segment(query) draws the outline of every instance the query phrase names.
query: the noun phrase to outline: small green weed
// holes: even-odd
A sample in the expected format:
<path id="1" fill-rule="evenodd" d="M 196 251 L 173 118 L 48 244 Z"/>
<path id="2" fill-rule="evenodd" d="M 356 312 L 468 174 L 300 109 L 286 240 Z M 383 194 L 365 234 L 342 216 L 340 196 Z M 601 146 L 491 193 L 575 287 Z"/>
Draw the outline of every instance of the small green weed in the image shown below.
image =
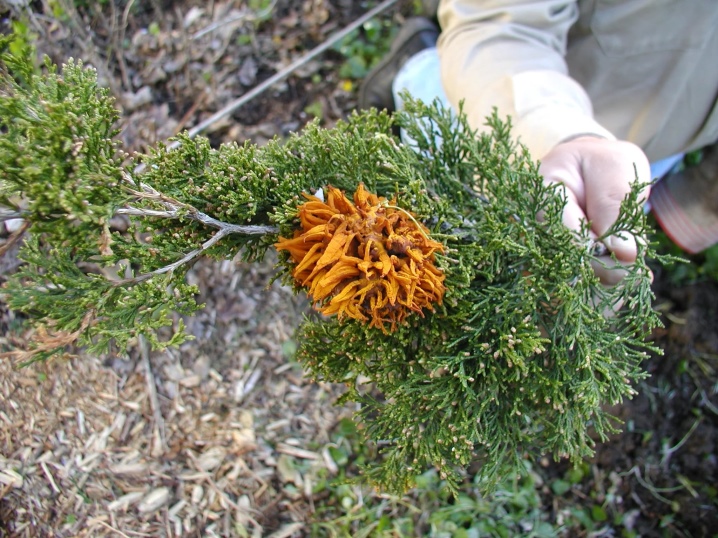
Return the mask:
<path id="1" fill-rule="evenodd" d="M 155 21 L 154 21 L 149 25 L 148 30 L 149 34 L 155 37 L 156 37 L 160 35 L 160 28 L 159 24 Z"/>
<path id="2" fill-rule="evenodd" d="M 487 537 L 504 538 L 509 536 L 548 537 L 556 536 L 560 529 L 549 521 L 549 513 L 543 509 L 539 486 L 542 482 L 527 463 L 525 476 L 509 479 L 490 497 L 482 497 L 473 481 L 467 481 L 458 496 L 453 497 L 435 470 L 429 470 L 417 479 L 417 486 L 405 496 L 377 495 L 345 485 L 332 486 L 330 497 L 317 508 L 317 520 L 312 527 L 313 535 L 335 537 L 364 536 L 393 537 L 425 536 L 438 538 L 451 537 L 460 538 Z"/>
<path id="3" fill-rule="evenodd" d="M 708 279 L 718 281 L 718 245 L 713 246 L 698 254 L 690 255 L 681 250 L 669 237 L 656 226 L 656 231 L 652 240 L 657 246 L 657 250 L 659 254 L 671 256 L 673 258 L 671 263 L 666 263 L 663 268 L 670 283 L 677 286 L 686 285 L 695 282 Z"/>
<path id="4" fill-rule="evenodd" d="M 322 104 L 319 100 L 315 100 L 310 103 L 304 108 L 304 112 L 312 117 L 322 120 L 324 115 L 323 110 Z"/>
<path id="5" fill-rule="evenodd" d="M 358 80 L 363 78 L 373 66 L 377 64 L 388 51 L 396 30 L 395 25 L 389 20 L 372 19 L 364 24 L 361 29 L 356 30 L 343 39 L 335 48 L 345 59 L 339 70 L 339 76 L 344 79 Z"/>
<path id="6" fill-rule="evenodd" d="M 27 21 L 19 20 L 14 20 L 11 22 L 12 30 L 12 35 L 13 39 L 9 43 L 8 47 L 11 54 L 16 57 L 27 57 L 34 58 L 34 44 L 39 36 L 29 28 Z"/>
<path id="7" fill-rule="evenodd" d="M 271 20 L 276 0 L 249 0 L 248 4 L 250 9 L 253 13 L 255 24 L 260 25 L 264 22 Z"/>
<path id="8" fill-rule="evenodd" d="M 356 480 L 363 463 L 369 458 L 375 458 L 375 447 L 362 443 L 355 423 L 347 419 L 340 422 L 333 435 L 329 453 L 339 469 L 337 476 L 332 479 L 323 473 L 316 477 L 314 494 L 322 494 L 322 501 L 315 501 L 316 512 L 311 527 L 311 536 L 338 538 L 361 537 L 401 537 L 424 536 L 438 538 L 476 538 L 481 537 L 504 538 L 512 536 L 533 537 L 551 537 L 560 535 L 568 526 L 572 529 L 594 529 L 609 517 L 605 509 L 599 504 L 584 511 L 576 509 L 576 515 L 567 511 L 562 525 L 551 521 L 551 511 L 545 507 L 545 494 L 544 479 L 526 461 L 523 476 L 507 478 L 490 497 L 483 497 L 479 492 L 479 484 L 471 478 L 466 479 L 457 496 L 453 496 L 435 470 L 428 470 L 417 478 L 416 487 L 403 496 L 379 494 L 359 484 Z M 561 489 L 565 483 L 565 491 L 583 480 L 588 472 L 588 464 L 568 471 L 564 478 L 553 483 L 552 489 Z"/>
<path id="9" fill-rule="evenodd" d="M 670 283 L 676 285 L 686 285 L 700 280 L 709 279 L 718 281 L 718 245 L 715 245 L 696 255 L 688 255 L 676 245 L 671 240 L 659 227 L 652 217 L 652 226 L 656 231 L 653 241 L 657 244 L 657 250 L 659 254 L 666 254 L 675 258 L 674 263 L 664 265 Z M 679 170 L 699 165 L 703 158 L 703 150 L 697 150 L 686 154 L 680 166 Z"/>
<path id="10" fill-rule="evenodd" d="M 75 7 L 80 8 L 87 8 L 91 7 L 95 4 L 104 5 L 108 4 L 109 0 L 74 0 Z M 53 2 L 54 5 L 58 2 Z"/>

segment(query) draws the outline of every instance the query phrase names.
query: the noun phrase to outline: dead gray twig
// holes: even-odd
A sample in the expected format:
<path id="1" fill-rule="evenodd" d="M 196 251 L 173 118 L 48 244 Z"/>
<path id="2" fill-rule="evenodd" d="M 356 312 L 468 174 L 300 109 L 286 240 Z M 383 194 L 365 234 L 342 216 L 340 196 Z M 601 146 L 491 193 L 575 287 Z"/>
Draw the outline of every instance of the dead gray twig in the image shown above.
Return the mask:
<path id="1" fill-rule="evenodd" d="M 182 203 L 159 192 L 149 185 L 141 183 L 141 191 L 130 189 L 131 193 L 138 198 L 155 200 L 168 209 L 163 211 L 132 207 L 117 209 L 117 214 L 166 218 L 179 218 L 184 217 L 218 229 L 217 233 L 196 249 L 188 253 L 180 259 L 168 265 L 154 271 L 140 275 L 136 277 L 117 281 L 115 286 L 122 286 L 132 283 L 139 283 L 161 274 L 172 273 L 175 269 L 188 263 L 213 246 L 226 236 L 236 233 L 246 235 L 261 235 L 278 232 L 278 228 L 271 226 L 246 226 L 223 222 L 208 215 L 187 204 Z M 125 180 L 130 184 L 135 185 L 129 174 L 124 173 Z"/>

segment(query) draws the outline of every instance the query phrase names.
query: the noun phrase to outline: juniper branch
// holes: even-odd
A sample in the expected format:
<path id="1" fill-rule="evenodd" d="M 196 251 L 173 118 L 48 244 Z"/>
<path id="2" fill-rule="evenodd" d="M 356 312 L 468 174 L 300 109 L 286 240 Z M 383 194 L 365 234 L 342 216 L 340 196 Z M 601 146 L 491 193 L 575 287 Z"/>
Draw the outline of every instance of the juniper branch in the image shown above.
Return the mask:
<path id="1" fill-rule="evenodd" d="M 185 283 L 186 268 L 201 255 L 257 261 L 282 237 L 295 237 L 300 203 L 310 194 L 331 186 L 351 194 L 362 185 L 427 227 L 430 239 L 442 241 L 447 255 L 436 253 L 436 265 L 445 277 L 443 304 L 408 317 L 389 333 L 352 319 L 307 320 L 299 329 L 299 359 L 314 379 L 349 384 L 345 400 L 362 404 L 357 416 L 368 440 L 387 440 L 365 474 L 376 484 L 391 491 L 404 490 L 428 465 L 437 468 L 449 488 L 456 488 L 470 462 L 478 459 L 483 488 L 490 488 L 502 474 L 522 472 L 522 458 L 546 454 L 578 460 L 592 453 L 591 427 L 603 438 L 616 424 L 604 408 L 636 393 L 631 383 L 645 376 L 639 365 L 648 352 L 658 352 L 646 338 L 659 321 L 651 306 L 650 274 L 644 258 L 652 255 L 651 245 L 639 244 L 639 259 L 632 266 L 616 265 L 627 274 L 618 286 L 604 288 L 590 266 L 601 252 L 584 229 L 577 234 L 564 227 L 562 215 L 566 200 L 556 188 L 545 184 L 528 152 L 511 139 L 510 123 L 492 115 L 483 134 L 472 131 L 463 115 L 408 99 L 397 119 L 372 111 L 354 115 L 329 130 L 311 122 L 302 133 L 262 146 L 229 144 L 211 149 L 208 139 L 179 135 L 171 152 L 164 145 L 137 159 L 144 165 L 142 173 L 130 174 L 113 136 L 116 113 L 107 94 L 97 89 L 94 73 L 70 62 L 60 74 L 37 75 L 22 59 L 0 56 L 0 203 L 31 222 L 21 254 L 25 264 L 2 291 L 12 308 L 25 312 L 45 335 L 32 358 L 47 358 L 69 336 L 95 353 L 124 347 L 143 334 L 154 347 L 174 345 L 185 339 L 181 317 L 197 311 L 196 288 Z M 637 184 L 621 206 L 621 214 L 610 234 L 648 235 Z M 277 264 L 279 278 L 301 291 L 292 274 L 296 265 L 285 251 Z M 130 216 L 130 229 L 124 234 L 109 231 L 109 219 L 116 214 Z M 392 138 L 396 120 L 416 143 L 410 148 Z M 126 277 L 110 281 L 100 273 L 118 268 Z M 371 380 L 369 393 L 353 385 L 361 376 Z M 622 303 L 627 306 L 608 319 L 602 311 Z"/>

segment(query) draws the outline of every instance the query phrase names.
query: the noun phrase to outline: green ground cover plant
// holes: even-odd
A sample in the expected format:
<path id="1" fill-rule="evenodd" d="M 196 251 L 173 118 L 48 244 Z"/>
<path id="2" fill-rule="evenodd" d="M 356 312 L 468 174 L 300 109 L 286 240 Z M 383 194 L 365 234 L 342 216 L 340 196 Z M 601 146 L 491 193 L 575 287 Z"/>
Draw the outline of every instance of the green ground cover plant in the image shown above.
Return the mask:
<path id="1" fill-rule="evenodd" d="M 396 29 L 388 22 L 374 19 L 364 24 L 361 29 L 350 34 L 334 48 L 346 59 L 340 68 L 339 74 L 342 78 L 354 80 L 361 80 L 373 66 L 377 64 L 388 51 L 388 45 L 392 40 Z"/>

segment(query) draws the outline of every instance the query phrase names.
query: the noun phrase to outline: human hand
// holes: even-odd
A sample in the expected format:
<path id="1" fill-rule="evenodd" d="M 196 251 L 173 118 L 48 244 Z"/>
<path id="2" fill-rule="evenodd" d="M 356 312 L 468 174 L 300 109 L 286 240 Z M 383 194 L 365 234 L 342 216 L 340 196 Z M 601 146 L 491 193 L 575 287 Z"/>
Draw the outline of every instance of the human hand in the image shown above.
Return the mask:
<path id="1" fill-rule="evenodd" d="M 590 223 L 590 233 L 593 238 L 603 235 L 617 219 L 621 203 L 629 192 L 637 176 L 639 182 L 647 184 L 650 180 L 650 167 L 648 159 L 639 147 L 629 142 L 610 140 L 588 135 L 578 137 L 557 145 L 542 158 L 539 170 L 547 182 L 563 184 L 567 198 L 567 204 L 564 210 L 563 219 L 565 226 L 578 231 L 583 220 Z M 618 261 L 627 264 L 633 263 L 637 256 L 636 238 L 611 236 L 602 240 L 608 250 L 613 253 Z M 594 264 L 595 271 L 604 284 L 611 285 L 618 283 L 624 275 L 623 271 L 609 269 L 616 264 L 609 256 L 603 256 L 600 264 Z M 640 194 L 644 202 L 650 193 L 647 185 Z"/>

